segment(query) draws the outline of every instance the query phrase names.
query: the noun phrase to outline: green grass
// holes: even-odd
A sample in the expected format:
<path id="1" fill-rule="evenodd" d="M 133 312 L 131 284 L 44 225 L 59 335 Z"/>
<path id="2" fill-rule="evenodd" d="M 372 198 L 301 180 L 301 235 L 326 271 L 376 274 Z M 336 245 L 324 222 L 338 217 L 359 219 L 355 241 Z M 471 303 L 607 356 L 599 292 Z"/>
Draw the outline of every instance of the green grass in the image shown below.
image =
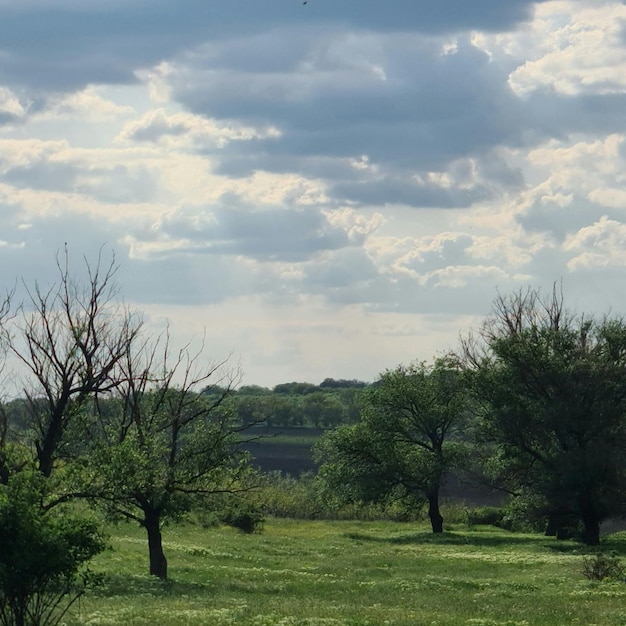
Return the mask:
<path id="1" fill-rule="evenodd" d="M 381 625 L 493 626 L 500 625 L 626 625 L 626 583 L 591 583 L 582 576 L 582 559 L 587 550 L 572 542 L 559 542 L 536 535 L 519 535 L 487 528 L 462 529 L 434 537 L 425 527 L 384 522 L 318 522 L 269 520 L 262 534 L 244 535 L 228 528 L 207 529 L 185 524 L 164 529 L 171 581 L 163 582 L 147 576 L 146 540 L 138 527 L 124 526 L 112 530 L 111 548 L 94 562 L 94 569 L 104 574 L 104 585 L 88 594 L 65 621 L 67 626 L 117 624 L 129 626 L 158 625 L 264 626 Z M 614 535 L 607 547 L 626 555 L 626 534 Z"/>

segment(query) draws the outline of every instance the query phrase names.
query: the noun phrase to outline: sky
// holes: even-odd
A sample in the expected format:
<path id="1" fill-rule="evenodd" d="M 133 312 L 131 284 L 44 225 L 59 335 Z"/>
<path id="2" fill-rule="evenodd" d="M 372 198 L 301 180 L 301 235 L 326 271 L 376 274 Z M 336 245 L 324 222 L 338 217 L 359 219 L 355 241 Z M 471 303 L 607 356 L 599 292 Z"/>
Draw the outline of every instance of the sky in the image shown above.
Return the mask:
<path id="1" fill-rule="evenodd" d="M 120 293 L 127 305 L 143 313 L 146 329 L 157 334 L 167 327 L 178 345 L 204 340 L 211 358 L 228 358 L 243 371 L 243 383 L 270 387 L 288 381 L 320 382 L 327 377 L 373 381 L 383 370 L 458 348 L 458 337 L 479 326 L 497 295 L 561 284 L 567 306 L 585 314 L 626 314 L 626 3 L 609 0 L 385 0 L 19 0 L 0 0 L 0 290 L 10 289 L 19 280 L 46 286 L 56 280 L 55 256 L 67 246 L 73 268 L 96 260 L 99 251 L 116 258 Z"/>

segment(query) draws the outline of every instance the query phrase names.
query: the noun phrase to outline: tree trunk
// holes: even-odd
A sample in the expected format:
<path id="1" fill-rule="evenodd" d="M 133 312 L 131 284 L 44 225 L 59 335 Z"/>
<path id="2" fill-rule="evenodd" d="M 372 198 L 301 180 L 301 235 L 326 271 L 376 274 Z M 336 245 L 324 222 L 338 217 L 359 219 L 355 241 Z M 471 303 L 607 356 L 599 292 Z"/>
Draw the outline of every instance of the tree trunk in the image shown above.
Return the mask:
<path id="1" fill-rule="evenodd" d="M 162 536 L 160 526 L 160 517 L 158 513 L 150 512 L 145 514 L 145 519 L 143 524 L 146 529 L 148 537 L 150 574 L 158 577 L 162 579 L 167 579 L 167 560 L 164 554 L 162 543 Z"/>
<path id="2" fill-rule="evenodd" d="M 37 458 L 40 472 L 47 478 L 50 477 L 54 468 L 55 454 L 57 453 L 64 429 L 64 413 L 68 404 L 65 392 L 62 397 L 57 403 L 42 434 L 42 441 L 36 443 L 37 449 Z"/>
<path id="3" fill-rule="evenodd" d="M 437 488 L 428 493 L 429 515 L 433 533 L 443 533 L 443 518 L 439 509 L 439 488 Z"/>
<path id="4" fill-rule="evenodd" d="M 21 598 L 14 602 L 10 602 L 10 610 L 9 614 L 14 618 L 14 626 L 26 626 L 26 622 L 25 617 L 26 612 L 25 609 L 27 605 L 27 601 L 25 598 Z"/>
<path id="5" fill-rule="evenodd" d="M 557 515 L 553 513 L 551 513 L 548 518 L 548 520 L 544 534 L 545 536 L 550 537 L 556 537 L 558 532 L 559 528 L 560 521 Z"/>
<path id="6" fill-rule="evenodd" d="M 582 511 L 581 517 L 584 526 L 582 539 L 586 545 L 595 546 L 600 545 L 600 522 L 592 510 Z"/>

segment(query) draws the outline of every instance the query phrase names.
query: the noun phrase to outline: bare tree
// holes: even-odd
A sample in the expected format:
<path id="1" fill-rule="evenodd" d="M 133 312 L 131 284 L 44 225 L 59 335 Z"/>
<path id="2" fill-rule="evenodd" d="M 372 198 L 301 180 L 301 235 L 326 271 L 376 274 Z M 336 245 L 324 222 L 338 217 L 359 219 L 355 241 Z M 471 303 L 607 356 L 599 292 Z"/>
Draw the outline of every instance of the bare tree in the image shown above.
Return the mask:
<path id="1" fill-rule="evenodd" d="M 10 440 L 10 429 L 9 416 L 6 407 L 4 393 L 0 398 L 0 483 L 6 485 L 16 460 L 12 456 L 10 449 L 11 445 Z M 4 384 L 6 359 L 9 344 L 10 332 L 8 328 L 10 321 L 14 315 L 12 307 L 13 291 L 6 293 L 4 300 L 0 304 L 0 378 Z"/>
<path id="2" fill-rule="evenodd" d="M 80 409 L 89 398 L 112 390 L 118 383 L 114 372 L 139 334 L 142 324 L 140 319 L 119 302 L 115 280 L 117 268 L 114 256 L 106 264 L 100 251 L 96 264 L 92 265 L 85 259 L 86 278 L 81 281 L 70 272 L 68 252 L 66 248 L 64 255 L 57 255 L 58 283 L 43 291 L 38 284 L 31 288 L 26 286 L 27 300 L 20 308 L 13 323 L 12 332 L 7 335 L 9 352 L 21 362 L 27 374 L 24 390 L 32 415 L 33 439 L 38 469 L 46 478 L 52 474 L 56 462 L 64 453 L 68 444 L 66 434 L 80 413 Z"/>

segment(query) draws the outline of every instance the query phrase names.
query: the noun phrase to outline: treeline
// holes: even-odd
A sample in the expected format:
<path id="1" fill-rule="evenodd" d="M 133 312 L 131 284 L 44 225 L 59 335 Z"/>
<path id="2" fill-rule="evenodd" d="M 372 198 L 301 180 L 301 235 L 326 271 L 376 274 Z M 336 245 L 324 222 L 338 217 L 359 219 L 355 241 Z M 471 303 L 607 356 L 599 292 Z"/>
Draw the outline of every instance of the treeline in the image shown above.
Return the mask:
<path id="1" fill-rule="evenodd" d="M 336 380 L 328 377 L 319 385 L 303 382 L 294 382 L 278 384 L 272 389 L 252 385 L 240 387 L 233 395 L 239 419 L 242 423 L 263 422 L 269 426 L 282 427 L 310 427 L 320 429 L 330 429 L 342 424 L 354 423 L 359 421 L 362 391 L 369 386 L 366 382 L 354 380 Z"/>
<path id="2" fill-rule="evenodd" d="M 301 427 L 327 430 L 343 424 L 356 423 L 360 417 L 362 391 L 371 385 L 363 381 L 351 380 L 337 380 L 328 378 L 318 385 L 305 382 L 292 382 L 278 384 L 272 389 L 255 385 L 245 385 L 234 388 L 225 388 L 218 385 L 208 386 L 200 392 L 210 397 L 228 396 L 240 424 L 262 424 L 269 427 Z M 29 398 L 19 397 L 3 403 L 1 409 L 5 414 L 4 420 L 11 425 L 11 432 L 13 437 L 27 432 L 33 427 L 37 412 L 32 405 L 44 402 L 43 398 Z M 116 403 L 110 397 L 104 395 L 99 399 L 98 412 L 106 414 L 117 411 Z"/>

